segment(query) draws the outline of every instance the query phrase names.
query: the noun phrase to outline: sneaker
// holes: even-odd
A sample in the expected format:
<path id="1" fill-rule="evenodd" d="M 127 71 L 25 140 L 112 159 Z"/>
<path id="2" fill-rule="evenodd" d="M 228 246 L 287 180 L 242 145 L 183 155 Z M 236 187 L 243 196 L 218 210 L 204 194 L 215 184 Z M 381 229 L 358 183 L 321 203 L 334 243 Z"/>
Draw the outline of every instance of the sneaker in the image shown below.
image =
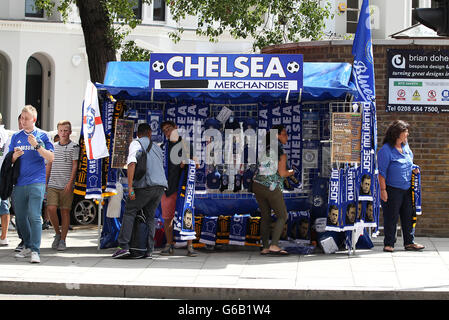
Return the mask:
<path id="1" fill-rule="evenodd" d="M 9 242 L 7 238 L 3 239 L 0 239 L 0 246 L 8 246 Z"/>
<path id="2" fill-rule="evenodd" d="M 50 222 L 46 221 L 44 221 L 42 225 L 42 230 L 48 230 L 50 227 Z"/>
<path id="3" fill-rule="evenodd" d="M 19 252 L 23 250 L 24 248 L 24 243 L 22 239 L 21 241 L 17 247 L 16 247 L 14 251 L 17 252 Z"/>
<path id="4" fill-rule="evenodd" d="M 15 231 L 16 229 L 16 227 L 14 222 L 11 218 L 9 225 L 8 226 L 8 231 Z"/>
<path id="5" fill-rule="evenodd" d="M 174 247 L 173 245 L 169 245 L 167 244 L 165 248 L 159 253 L 162 255 L 173 255 L 174 253 Z"/>
<path id="6" fill-rule="evenodd" d="M 31 249 L 27 248 L 22 249 L 20 252 L 19 252 L 15 254 L 15 257 L 18 258 L 23 258 L 28 257 L 31 253 Z"/>
<path id="7" fill-rule="evenodd" d="M 31 256 L 30 263 L 40 263 L 40 258 L 38 253 L 36 252 L 31 252 Z"/>
<path id="8" fill-rule="evenodd" d="M 125 258 L 131 255 L 130 251 L 127 249 L 122 249 L 118 247 L 118 249 L 112 256 L 112 258 L 117 259 L 121 258 Z"/>
<path id="9" fill-rule="evenodd" d="M 59 242 L 58 247 L 57 245 L 57 250 L 60 251 L 64 251 L 68 248 L 66 248 L 66 244 L 65 240 L 62 240 L 62 238 Z"/>
<path id="10" fill-rule="evenodd" d="M 54 237 L 54 240 L 52 244 L 52 249 L 57 249 L 60 241 L 61 240 L 61 236 L 60 234 L 56 234 Z"/>
<path id="11" fill-rule="evenodd" d="M 192 249 L 194 248 L 188 248 L 187 251 L 187 256 L 192 257 L 196 257 L 198 254 Z"/>

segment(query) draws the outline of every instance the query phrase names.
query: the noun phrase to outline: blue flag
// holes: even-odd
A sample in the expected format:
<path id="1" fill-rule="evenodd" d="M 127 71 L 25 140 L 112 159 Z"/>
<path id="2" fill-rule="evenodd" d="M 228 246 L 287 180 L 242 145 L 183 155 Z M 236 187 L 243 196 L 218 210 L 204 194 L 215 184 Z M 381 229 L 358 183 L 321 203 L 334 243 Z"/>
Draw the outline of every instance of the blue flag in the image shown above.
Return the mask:
<path id="1" fill-rule="evenodd" d="M 358 93 L 354 100 L 357 102 L 375 102 L 375 87 L 374 70 L 373 53 L 371 32 L 370 17 L 369 0 L 364 0 L 361 9 L 359 19 L 353 44 L 352 53 L 354 57 L 353 70 L 352 76 L 357 89 Z"/>

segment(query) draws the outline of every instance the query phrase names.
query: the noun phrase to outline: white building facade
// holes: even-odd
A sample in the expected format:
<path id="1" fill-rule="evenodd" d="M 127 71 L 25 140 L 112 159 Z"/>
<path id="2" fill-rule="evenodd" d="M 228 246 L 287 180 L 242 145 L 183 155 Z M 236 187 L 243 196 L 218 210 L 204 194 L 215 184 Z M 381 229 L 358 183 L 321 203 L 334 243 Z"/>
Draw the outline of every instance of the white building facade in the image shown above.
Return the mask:
<path id="1" fill-rule="evenodd" d="M 0 0 L 0 108 L 6 128 L 18 130 L 17 117 L 25 104 L 31 104 L 38 109 L 38 126 L 47 131 L 55 130 L 58 122 L 65 119 L 71 121 L 74 130 L 79 130 L 81 123 L 81 111 L 86 81 L 90 78 L 83 34 L 76 7 L 66 24 L 58 13 L 49 17 L 33 8 L 34 0 Z M 164 1 L 154 0 L 151 6 L 144 5 L 139 7 L 137 14 L 141 15 L 142 25 L 138 26 L 128 38 L 136 41 L 140 46 L 155 52 L 249 53 L 252 49 L 252 43 L 247 40 L 236 40 L 224 35 L 218 43 L 211 43 L 205 38 L 201 39 L 195 35 L 194 28 L 196 23 L 194 18 L 183 21 L 184 35 L 181 41 L 176 44 L 168 38 L 168 33 L 176 28 L 176 24 L 170 17 Z"/>
<path id="2" fill-rule="evenodd" d="M 18 129 L 17 118 L 24 104 L 33 104 L 39 112 L 38 126 L 47 131 L 55 130 L 59 120 L 71 120 L 74 131 L 80 129 L 82 103 L 86 82 L 89 78 L 87 58 L 81 24 L 75 7 L 67 23 L 63 23 L 59 13 L 47 18 L 45 13 L 34 9 L 34 0 L 0 0 L 0 110 L 7 128 L 14 130 Z M 168 33 L 176 28 L 177 24 L 172 20 L 163 0 L 154 0 L 151 5 L 139 5 L 136 9 L 136 13 L 142 20 L 142 25 L 138 26 L 129 37 L 142 47 L 155 52 L 230 53 L 248 53 L 252 51 L 252 40 L 235 40 L 228 36 L 221 37 L 219 43 L 210 43 L 207 38 L 200 38 L 195 35 L 196 17 L 190 17 L 181 23 L 185 30 L 181 41 L 176 44 L 169 39 Z M 384 39 L 396 32 L 412 25 L 412 7 L 431 7 L 431 0 L 371 0 L 373 35 L 374 39 Z M 334 19 L 326 22 L 326 32 L 329 38 L 342 38 L 354 32 L 362 0 L 331 0 L 332 10 L 336 15 Z"/>

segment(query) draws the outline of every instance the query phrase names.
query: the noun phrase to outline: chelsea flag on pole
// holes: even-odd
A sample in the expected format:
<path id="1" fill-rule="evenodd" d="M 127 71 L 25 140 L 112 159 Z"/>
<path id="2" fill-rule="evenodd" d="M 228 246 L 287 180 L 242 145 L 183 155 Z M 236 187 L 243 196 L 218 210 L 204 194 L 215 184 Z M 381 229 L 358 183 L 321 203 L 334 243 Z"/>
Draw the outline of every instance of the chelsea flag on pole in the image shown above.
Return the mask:
<path id="1" fill-rule="evenodd" d="M 353 44 L 352 53 L 354 57 L 353 70 L 353 80 L 356 86 L 358 93 L 354 100 L 360 102 L 375 102 L 375 86 L 374 71 L 373 52 L 371 30 L 369 0 L 364 0 L 361 9 L 357 28 Z"/>
<path id="2" fill-rule="evenodd" d="M 86 149 L 86 155 L 89 160 L 103 158 L 109 156 L 105 135 L 101 118 L 97 93 L 97 89 L 93 83 L 88 79 L 83 104 L 83 130 Z"/>

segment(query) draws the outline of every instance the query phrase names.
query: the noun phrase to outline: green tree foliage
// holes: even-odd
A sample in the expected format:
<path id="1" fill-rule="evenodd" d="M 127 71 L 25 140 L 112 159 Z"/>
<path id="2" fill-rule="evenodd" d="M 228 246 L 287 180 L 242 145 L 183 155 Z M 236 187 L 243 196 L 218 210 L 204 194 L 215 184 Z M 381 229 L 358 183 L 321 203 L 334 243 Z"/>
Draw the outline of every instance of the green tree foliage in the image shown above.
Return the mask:
<path id="1" fill-rule="evenodd" d="M 130 40 L 132 41 L 127 41 L 122 47 L 121 61 L 149 61 L 151 53 L 149 50 L 144 49 L 137 46 L 134 41 Z"/>
<path id="2" fill-rule="evenodd" d="M 302 39 L 319 40 L 323 35 L 324 21 L 331 16 L 329 2 L 320 0 L 166 0 L 172 17 L 178 24 L 189 15 L 196 16 L 198 20 L 197 35 L 208 37 L 210 41 L 216 42 L 221 34 L 228 30 L 234 38 L 247 38 L 252 37 L 254 41 L 253 46 L 254 51 L 270 45 L 298 41 Z M 125 43 L 125 39 L 135 27 L 142 22 L 134 14 L 133 7 L 137 5 L 138 0 L 35 0 L 35 6 L 44 9 L 48 16 L 59 10 L 65 23 L 74 6 L 78 9 L 84 36 L 89 64 L 91 81 L 103 82 L 107 61 L 116 61 L 116 52 L 121 48 L 124 59 L 131 60 L 147 59 L 149 51 L 137 48 L 132 40 Z M 174 42 L 179 41 L 184 30 L 180 28 L 168 34 Z M 151 4 L 152 0 L 142 0 L 142 3 Z"/>
<path id="3" fill-rule="evenodd" d="M 250 37 L 254 38 L 253 47 L 254 51 L 270 45 L 291 42 L 296 42 L 302 39 L 315 40 L 322 39 L 325 19 L 333 17 L 330 10 L 331 4 L 327 1 L 311 0 L 191 0 L 169 0 L 168 4 L 173 18 L 178 23 L 189 15 L 198 16 L 197 35 L 208 37 L 210 41 L 217 41 L 219 36 L 228 30 L 234 38 L 246 38 Z M 176 31 L 169 33 L 173 41 L 179 41 L 184 30 L 179 27 Z"/>
<path id="4" fill-rule="evenodd" d="M 141 20 L 136 17 L 132 8 L 137 5 L 137 0 L 61 0 L 57 1 L 53 0 L 36 0 L 34 5 L 45 10 L 46 14 L 50 16 L 58 11 L 66 23 L 74 4 L 77 7 L 81 21 L 86 46 L 86 50 L 88 58 L 91 81 L 103 82 L 105 70 L 107 61 L 116 61 L 116 52 L 123 47 L 128 56 L 136 60 L 136 53 L 142 55 L 145 51 L 140 52 L 137 48 L 133 48 L 134 42 L 129 42 L 125 43 L 125 39 L 135 27 L 141 23 Z M 151 0 L 142 0 L 143 3 L 151 3 Z"/>

